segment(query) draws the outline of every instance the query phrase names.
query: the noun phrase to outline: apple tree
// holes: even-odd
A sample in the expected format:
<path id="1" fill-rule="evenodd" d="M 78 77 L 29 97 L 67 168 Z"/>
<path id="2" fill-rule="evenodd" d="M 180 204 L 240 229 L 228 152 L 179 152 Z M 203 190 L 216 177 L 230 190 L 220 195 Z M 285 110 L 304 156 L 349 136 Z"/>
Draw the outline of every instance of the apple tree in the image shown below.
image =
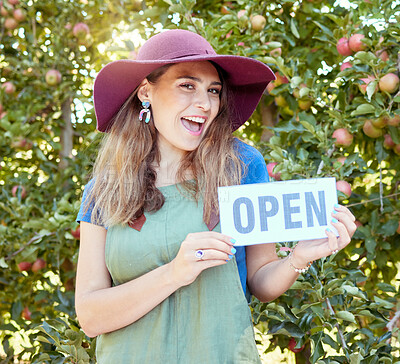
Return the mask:
<path id="1" fill-rule="evenodd" d="M 0 318 L 1 359 L 6 363 L 22 358 L 34 363 L 69 362 L 94 363 L 95 340 L 89 340 L 80 329 L 75 317 L 73 299 L 73 283 L 80 234 L 75 220 L 83 187 L 87 183 L 100 135 L 96 133 L 91 91 L 96 72 L 111 59 L 135 57 L 139 44 L 133 36 L 139 35 L 144 39 L 164 28 L 182 28 L 197 32 L 207 38 L 218 52 L 253 57 L 270 65 L 278 78 L 270 85 L 254 115 L 238 132 L 238 136 L 256 145 L 264 154 L 271 176 L 277 180 L 336 176 L 339 199 L 353 211 L 359 226 L 351 244 L 338 254 L 314 263 L 283 296 L 271 303 L 250 302 L 263 359 L 270 362 L 272 350 L 295 356 L 296 363 L 393 363 L 398 356 L 398 283 L 400 202 L 398 196 L 400 161 L 399 24 L 399 2 L 371 0 L 342 3 L 329 0 L 283 1 L 279 2 L 187 0 L 140 1 L 126 0 L 29 0 L 3 0 L 0 7 L 0 83 L 1 208 L 0 213 Z M 285 257 L 293 243 L 277 245 L 278 254 Z"/>

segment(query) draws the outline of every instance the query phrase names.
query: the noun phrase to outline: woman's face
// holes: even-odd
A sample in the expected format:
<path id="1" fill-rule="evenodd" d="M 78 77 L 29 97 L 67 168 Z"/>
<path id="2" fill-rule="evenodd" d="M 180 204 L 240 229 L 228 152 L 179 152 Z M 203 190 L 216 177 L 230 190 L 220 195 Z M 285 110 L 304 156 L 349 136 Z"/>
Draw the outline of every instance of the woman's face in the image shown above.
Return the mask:
<path id="1" fill-rule="evenodd" d="M 214 66 L 208 61 L 179 63 L 168 68 L 155 84 L 147 83 L 147 100 L 150 101 L 152 114 L 155 126 L 158 131 L 158 140 L 161 156 L 172 153 L 176 154 L 180 157 L 187 152 L 197 148 L 205 132 L 218 113 L 220 102 L 220 94 L 222 86 L 218 73 Z"/>

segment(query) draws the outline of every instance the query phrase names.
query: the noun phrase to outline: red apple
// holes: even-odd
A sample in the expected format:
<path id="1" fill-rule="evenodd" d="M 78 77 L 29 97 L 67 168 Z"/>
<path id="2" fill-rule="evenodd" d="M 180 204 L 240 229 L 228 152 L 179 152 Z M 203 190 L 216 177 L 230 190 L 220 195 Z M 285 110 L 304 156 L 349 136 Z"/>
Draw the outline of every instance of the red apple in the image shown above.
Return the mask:
<path id="1" fill-rule="evenodd" d="M 342 71 L 343 71 L 348 68 L 352 68 L 352 63 L 350 62 L 345 62 L 341 64 L 340 69 Z"/>
<path id="2" fill-rule="evenodd" d="M 13 16 L 16 21 L 21 22 L 25 20 L 26 18 L 26 14 L 22 9 L 18 8 L 13 11 Z"/>
<path id="3" fill-rule="evenodd" d="M 367 87 L 370 82 L 375 80 L 376 78 L 374 76 L 370 75 L 366 77 L 368 78 L 362 78 L 359 80 L 363 81 L 363 84 L 359 84 L 359 88 L 362 94 L 365 94 L 366 92 Z M 375 89 L 376 92 L 377 88 L 377 86 Z"/>
<path id="4" fill-rule="evenodd" d="M 389 55 L 386 50 L 380 50 L 375 53 L 375 55 L 381 59 L 382 61 L 387 62 L 389 59 L 390 58 Z"/>
<path id="5" fill-rule="evenodd" d="M 24 150 L 26 151 L 32 149 L 32 145 L 33 146 L 32 142 L 22 137 L 16 137 L 11 143 L 11 147 L 17 149 Z"/>
<path id="6" fill-rule="evenodd" d="M 313 104 L 312 100 L 308 99 L 301 99 L 298 101 L 298 105 L 300 109 L 305 111 L 309 109 L 312 105 Z"/>
<path id="7" fill-rule="evenodd" d="M 366 49 L 367 47 L 367 45 L 361 41 L 366 37 L 362 34 L 353 34 L 349 39 L 349 45 L 350 49 L 354 52 L 362 51 Z"/>
<path id="8" fill-rule="evenodd" d="M 399 220 L 399 225 L 397 229 L 396 230 L 397 233 L 400 234 L 400 222 Z"/>
<path id="9" fill-rule="evenodd" d="M 266 25 L 266 19 L 264 16 L 260 15 L 256 15 L 251 18 L 251 23 L 252 29 L 256 31 L 260 31 L 263 30 Z"/>
<path id="10" fill-rule="evenodd" d="M 299 348 L 295 348 L 295 347 L 297 344 L 296 340 L 292 337 L 289 341 L 288 347 L 289 349 L 290 350 L 295 353 L 299 353 L 300 352 L 304 349 L 304 344 L 303 346 Z"/>
<path id="11" fill-rule="evenodd" d="M 278 72 L 275 72 L 275 74 L 276 78 L 274 82 L 276 87 L 277 86 L 278 86 L 282 84 L 286 84 L 290 82 L 289 81 L 286 76 L 282 75 Z"/>
<path id="12" fill-rule="evenodd" d="M 351 56 L 353 53 L 349 46 L 349 42 L 347 38 L 345 37 L 343 37 L 339 39 L 336 46 L 338 53 L 344 56 Z"/>
<path id="13" fill-rule="evenodd" d="M 379 128 L 384 128 L 387 124 L 387 116 L 383 115 L 378 118 L 369 119 L 374 127 Z"/>
<path id="14" fill-rule="evenodd" d="M 2 84 L 2 88 L 3 88 L 5 93 L 8 94 L 12 94 L 16 91 L 16 87 L 15 86 L 12 82 L 8 81 Z"/>
<path id="15" fill-rule="evenodd" d="M 339 157 L 338 159 L 337 157 L 337 162 L 341 163 L 342 167 L 343 166 L 346 160 L 346 157 Z"/>
<path id="16" fill-rule="evenodd" d="M 271 92 L 276 86 L 274 81 L 271 81 L 267 86 L 267 88 L 266 88 L 269 94 L 271 93 Z"/>
<path id="17" fill-rule="evenodd" d="M 80 226 L 78 226 L 75 230 L 71 230 L 71 235 L 76 239 L 80 239 Z"/>
<path id="18" fill-rule="evenodd" d="M 385 92 L 392 93 L 398 90 L 400 81 L 398 76 L 393 73 L 389 73 L 380 78 L 379 83 L 379 87 L 380 91 Z"/>
<path id="19" fill-rule="evenodd" d="M 38 258 L 33 264 L 31 270 L 34 272 L 36 272 L 46 267 L 46 261 L 44 259 L 40 258 Z"/>
<path id="20" fill-rule="evenodd" d="M 270 56 L 275 58 L 282 55 L 282 50 L 279 46 L 279 48 L 276 48 L 269 52 Z"/>
<path id="21" fill-rule="evenodd" d="M 24 318 L 26 320 L 31 321 L 31 313 L 28 307 L 26 306 L 25 306 L 21 314 L 22 318 Z"/>
<path id="22" fill-rule="evenodd" d="M 4 27 L 9 30 L 13 30 L 17 28 L 18 27 L 18 23 L 14 18 L 8 17 L 10 18 L 6 18 L 6 20 L 4 22 Z"/>
<path id="23" fill-rule="evenodd" d="M 297 86 L 293 91 L 293 96 L 297 99 L 301 98 L 300 97 L 300 90 L 308 86 L 304 83 L 301 83 L 298 88 Z"/>
<path id="24" fill-rule="evenodd" d="M 247 10 L 243 9 L 239 11 L 238 10 L 237 17 L 239 20 L 241 17 L 246 15 L 246 11 Z"/>
<path id="25" fill-rule="evenodd" d="M 8 3 L 12 5 L 18 5 L 20 1 L 21 0 L 8 0 Z"/>
<path id="26" fill-rule="evenodd" d="M 366 120 L 364 123 L 363 128 L 363 132 L 368 136 L 372 138 L 377 138 L 383 135 L 383 133 L 382 129 L 376 127 L 372 124 L 371 120 Z"/>
<path id="27" fill-rule="evenodd" d="M 393 118 L 389 117 L 387 121 L 387 125 L 392 126 L 398 126 L 400 123 L 400 115 L 395 114 Z"/>
<path id="28" fill-rule="evenodd" d="M 12 191 L 12 195 L 13 197 L 17 197 L 20 192 L 21 199 L 24 199 L 26 196 L 27 195 L 25 187 L 20 185 L 15 185 L 17 186 L 13 186 Z"/>
<path id="29" fill-rule="evenodd" d="M 73 34 L 76 38 L 81 39 L 81 40 L 86 38 L 86 37 L 90 32 L 88 25 L 82 22 L 78 22 L 80 23 L 75 24 L 73 28 Z"/>
<path id="30" fill-rule="evenodd" d="M 355 222 L 354 222 L 357 228 L 363 226 L 363 225 L 359 220 L 355 220 Z"/>
<path id="31" fill-rule="evenodd" d="M 400 155 L 400 144 L 396 144 L 393 148 L 393 151 L 398 155 Z"/>
<path id="32" fill-rule="evenodd" d="M 25 261 L 23 261 L 17 264 L 19 271 L 29 271 L 31 269 L 32 265 L 32 263 Z"/>
<path id="33" fill-rule="evenodd" d="M 385 134 L 384 137 L 384 142 L 383 144 L 386 149 L 391 149 L 396 146 L 395 145 L 395 144 L 392 139 L 390 135 L 389 134 Z"/>
<path id="34" fill-rule="evenodd" d="M 351 193 L 352 193 L 351 186 L 349 183 L 343 180 L 340 180 L 336 182 L 336 189 L 346 195 L 347 198 L 350 197 Z"/>
<path id="35" fill-rule="evenodd" d="M 0 12 L 1 16 L 6 17 L 9 15 L 9 14 L 6 8 L 4 7 L 2 1 L 0 4 Z"/>
<path id="36" fill-rule="evenodd" d="M 278 181 L 281 179 L 281 174 L 280 172 L 274 173 L 273 171 L 275 167 L 278 163 L 274 162 L 270 162 L 272 163 L 268 163 L 267 166 L 268 175 Z"/>
<path id="37" fill-rule="evenodd" d="M 62 78 L 61 74 L 58 70 L 54 69 L 50 69 L 52 70 L 47 71 L 45 77 L 46 83 L 51 86 L 53 86 L 57 85 L 61 82 L 61 78 Z"/>
<path id="38" fill-rule="evenodd" d="M 220 11 L 223 15 L 229 14 L 230 7 L 232 6 L 232 2 L 226 2 L 221 6 Z"/>
<path id="39" fill-rule="evenodd" d="M 338 128 L 340 129 L 335 130 L 332 135 L 332 136 L 335 140 L 336 138 L 335 145 L 340 146 L 344 146 L 346 147 L 351 145 L 353 141 L 353 136 L 347 129 L 343 128 Z"/>

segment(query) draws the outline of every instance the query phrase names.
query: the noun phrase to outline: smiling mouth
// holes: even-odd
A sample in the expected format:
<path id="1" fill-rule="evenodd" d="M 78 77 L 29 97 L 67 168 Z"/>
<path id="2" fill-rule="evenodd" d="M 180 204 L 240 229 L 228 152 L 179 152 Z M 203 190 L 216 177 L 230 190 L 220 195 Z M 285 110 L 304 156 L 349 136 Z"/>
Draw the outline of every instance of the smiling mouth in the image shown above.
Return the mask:
<path id="1" fill-rule="evenodd" d="M 193 135 L 200 135 L 203 129 L 205 121 L 205 119 L 200 117 L 182 117 L 181 120 L 182 124 L 189 133 Z"/>

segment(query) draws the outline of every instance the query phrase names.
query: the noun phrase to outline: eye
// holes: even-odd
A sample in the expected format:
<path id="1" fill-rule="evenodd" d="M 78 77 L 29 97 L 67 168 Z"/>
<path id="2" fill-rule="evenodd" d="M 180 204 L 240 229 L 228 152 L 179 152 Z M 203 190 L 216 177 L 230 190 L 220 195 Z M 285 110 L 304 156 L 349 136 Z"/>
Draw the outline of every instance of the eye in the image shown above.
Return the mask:
<path id="1" fill-rule="evenodd" d="M 194 85 L 189 83 L 184 83 L 179 86 L 185 88 L 189 90 L 193 90 L 194 89 Z"/>
<path id="2" fill-rule="evenodd" d="M 208 90 L 210 91 L 209 92 L 213 93 L 211 94 L 219 95 L 221 93 L 221 89 L 217 88 L 212 88 Z"/>

